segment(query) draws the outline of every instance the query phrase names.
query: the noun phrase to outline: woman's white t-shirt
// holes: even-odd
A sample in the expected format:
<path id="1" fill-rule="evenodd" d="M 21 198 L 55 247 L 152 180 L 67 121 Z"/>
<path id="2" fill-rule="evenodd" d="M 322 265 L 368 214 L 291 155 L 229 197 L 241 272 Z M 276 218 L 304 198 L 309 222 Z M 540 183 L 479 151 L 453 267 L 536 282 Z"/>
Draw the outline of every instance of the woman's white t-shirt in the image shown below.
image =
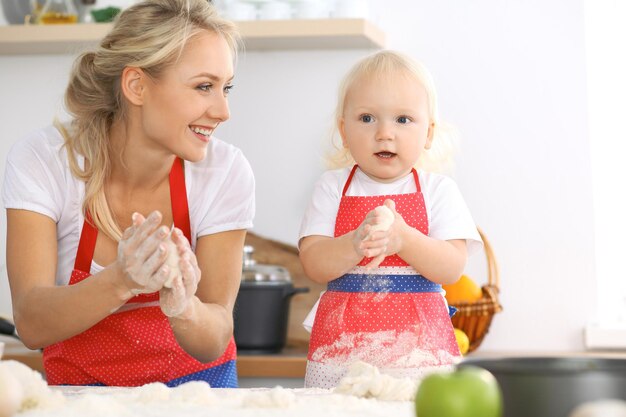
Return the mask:
<path id="1" fill-rule="evenodd" d="M 57 225 L 58 258 L 56 280 L 56 285 L 66 285 L 69 281 L 84 220 L 82 205 L 85 191 L 83 182 L 72 176 L 63 137 L 54 126 L 32 132 L 13 146 L 8 154 L 2 193 L 5 208 L 29 210 L 50 217 Z M 185 162 L 185 183 L 188 200 L 193 249 L 198 237 L 230 230 L 251 228 L 255 210 L 255 184 L 252 170 L 246 158 L 239 149 L 213 137 L 209 143 L 206 159 L 195 163 Z M 78 163 L 83 166 L 84 158 L 79 157 Z"/>
<path id="2" fill-rule="evenodd" d="M 450 178 L 440 174 L 426 172 L 419 170 L 418 176 L 422 193 L 424 198 L 429 226 L 429 236 L 439 240 L 466 239 L 468 255 L 482 248 L 482 242 L 470 212 L 455 182 Z M 344 186 L 352 168 L 326 171 L 316 183 L 311 200 L 303 218 L 299 235 L 299 241 L 306 236 L 317 235 L 334 237 L 335 222 Z M 358 168 L 345 195 L 352 196 L 371 196 L 412 193 L 417 190 L 412 173 L 407 175 L 391 183 L 381 183 L 374 180 L 369 177 Z"/>

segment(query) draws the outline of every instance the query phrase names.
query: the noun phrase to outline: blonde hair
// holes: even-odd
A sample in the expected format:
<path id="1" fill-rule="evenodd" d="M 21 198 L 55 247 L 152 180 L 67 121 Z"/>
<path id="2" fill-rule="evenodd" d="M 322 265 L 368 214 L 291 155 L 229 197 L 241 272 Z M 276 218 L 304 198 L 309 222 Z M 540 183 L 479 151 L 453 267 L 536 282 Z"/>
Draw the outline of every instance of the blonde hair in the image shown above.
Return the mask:
<path id="1" fill-rule="evenodd" d="M 124 68 L 129 66 L 141 68 L 153 78 L 157 78 L 179 59 L 186 44 L 191 38 L 205 31 L 210 31 L 220 35 L 227 41 L 235 58 L 240 40 L 238 32 L 233 22 L 222 19 L 207 0 L 151 0 L 138 3 L 123 11 L 116 19 L 113 27 L 95 51 L 83 53 L 76 59 L 65 95 L 65 106 L 73 118 L 68 130 L 58 122 L 54 123 L 64 136 L 72 174 L 85 182 L 84 212 L 89 212 L 96 227 L 115 240 L 121 239 L 121 231 L 107 203 L 104 188 L 105 181 L 110 172 L 113 155 L 109 140 L 109 132 L 114 121 L 126 119 L 126 110 L 120 86 L 121 75 Z M 79 166 L 78 155 L 82 155 L 88 163 L 83 169 Z"/>
<path id="2" fill-rule="evenodd" d="M 335 112 L 335 125 L 331 140 L 332 153 L 327 156 L 327 166 L 332 169 L 341 168 L 354 165 L 355 162 L 348 148 L 344 146 L 338 133 L 338 127 L 343 116 L 348 92 L 355 82 L 364 78 L 368 79 L 380 77 L 385 78 L 395 77 L 400 74 L 409 76 L 418 81 L 425 88 L 428 99 L 428 108 L 431 120 L 434 125 L 433 139 L 431 148 L 424 151 L 417 162 L 415 167 L 431 171 L 442 172 L 451 171 L 454 152 L 456 148 L 455 143 L 456 133 L 452 127 L 443 123 L 439 118 L 437 95 L 432 76 L 424 66 L 405 55 L 394 51 L 384 50 L 365 57 L 354 65 L 341 82 L 339 89 L 337 104 Z"/>

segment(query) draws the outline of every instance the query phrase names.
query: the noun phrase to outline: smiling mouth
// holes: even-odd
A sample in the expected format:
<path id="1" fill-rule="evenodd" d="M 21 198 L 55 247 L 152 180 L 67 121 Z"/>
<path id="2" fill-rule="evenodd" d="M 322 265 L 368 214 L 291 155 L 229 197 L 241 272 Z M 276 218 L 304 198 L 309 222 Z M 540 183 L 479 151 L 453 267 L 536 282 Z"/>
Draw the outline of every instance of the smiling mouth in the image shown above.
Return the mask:
<path id="1" fill-rule="evenodd" d="M 384 151 L 383 152 L 379 152 L 375 153 L 376 156 L 383 159 L 390 159 L 396 156 L 397 154 L 392 152 Z"/>
<path id="2" fill-rule="evenodd" d="M 210 138 L 214 129 L 208 129 L 196 126 L 191 126 L 189 127 L 191 131 L 202 139 L 206 141 L 208 141 Z"/>

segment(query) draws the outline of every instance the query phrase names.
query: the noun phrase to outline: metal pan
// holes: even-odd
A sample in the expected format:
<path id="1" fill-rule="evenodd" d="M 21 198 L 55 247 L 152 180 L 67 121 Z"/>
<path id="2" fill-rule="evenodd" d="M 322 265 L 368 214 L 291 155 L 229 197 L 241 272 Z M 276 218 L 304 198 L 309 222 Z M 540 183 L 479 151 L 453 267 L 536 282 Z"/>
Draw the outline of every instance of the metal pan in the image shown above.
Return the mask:
<path id="1" fill-rule="evenodd" d="M 517 358 L 489 359 L 478 359 L 468 358 L 460 363 L 459 367 L 471 365 L 481 367 L 491 372 L 497 379 L 502 390 L 504 402 L 504 417 L 568 417 L 575 407 L 585 402 L 603 399 L 617 399 L 626 400 L 626 359 L 612 358 L 580 357 L 521 357 Z"/>

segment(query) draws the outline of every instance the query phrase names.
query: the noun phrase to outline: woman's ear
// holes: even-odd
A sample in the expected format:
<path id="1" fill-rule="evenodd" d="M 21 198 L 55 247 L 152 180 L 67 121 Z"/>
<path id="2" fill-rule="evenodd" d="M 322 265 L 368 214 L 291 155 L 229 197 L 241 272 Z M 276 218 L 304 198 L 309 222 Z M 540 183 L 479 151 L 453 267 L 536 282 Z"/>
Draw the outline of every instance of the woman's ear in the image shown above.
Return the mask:
<path id="1" fill-rule="evenodd" d="M 431 121 L 428 128 L 427 136 L 427 140 L 424 147 L 426 149 L 430 149 L 432 145 L 432 143 L 434 136 L 434 132 L 436 127 L 434 121 Z"/>
<path id="2" fill-rule="evenodd" d="M 120 83 L 121 81 L 121 89 L 124 96 L 130 103 L 139 106 L 143 104 L 146 79 L 147 77 L 146 73 L 141 68 L 133 67 L 125 67 L 122 73 Z"/>

